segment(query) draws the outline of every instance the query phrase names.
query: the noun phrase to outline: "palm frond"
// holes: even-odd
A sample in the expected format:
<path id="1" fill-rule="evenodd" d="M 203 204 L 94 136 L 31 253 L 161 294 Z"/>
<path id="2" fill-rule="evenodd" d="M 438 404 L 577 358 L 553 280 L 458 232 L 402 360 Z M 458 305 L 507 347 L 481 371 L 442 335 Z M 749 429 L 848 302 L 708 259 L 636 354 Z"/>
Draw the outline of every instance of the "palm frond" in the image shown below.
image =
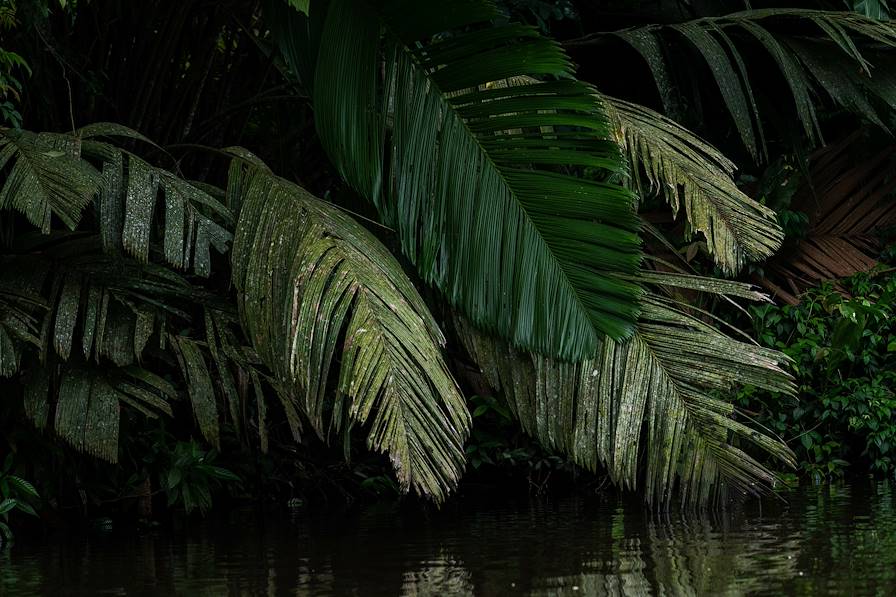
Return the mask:
<path id="1" fill-rule="evenodd" d="M 208 365 L 196 342 L 181 336 L 174 336 L 173 341 L 173 347 L 176 352 L 181 369 L 188 385 L 188 391 L 192 404 L 192 410 L 201 431 L 206 440 L 218 449 L 220 445 L 219 418 L 217 402 L 213 383 Z"/>
<path id="2" fill-rule="evenodd" d="M 277 394 L 294 437 L 298 438 L 301 417 L 292 401 L 279 392 L 279 385 L 262 372 L 260 361 L 233 330 L 237 317 L 226 312 L 233 309 L 216 294 L 195 284 L 183 269 L 204 277 L 211 272 L 210 248 L 229 253 L 234 215 L 222 201 L 229 198 L 237 209 L 242 192 L 231 185 L 230 195 L 207 185 L 189 182 L 99 138 L 122 136 L 151 143 L 147 138 L 123 126 L 102 122 L 82 128 L 73 135 L 39 135 L 23 132 L 0 149 L 14 167 L 0 170 L 5 189 L 15 185 L 16 168 L 31 168 L 29 152 L 38 152 L 40 159 L 60 159 L 52 184 L 79 189 L 78 172 L 92 172 L 95 184 L 83 197 L 96 202 L 95 233 L 17 234 L 0 262 L 0 375 L 15 374 L 23 357 L 31 360 L 27 369 L 41 374 L 27 376 L 25 412 L 38 428 L 48 427 L 77 449 L 108 460 L 117 459 L 117 430 L 121 406 L 150 417 L 175 415 L 169 401 L 179 396 L 176 388 L 144 366 L 179 367 L 199 429 L 209 442 L 217 446 L 224 403 L 238 435 L 242 436 L 242 419 L 252 415 L 248 391 L 259 397 L 262 380 Z M 232 149 L 239 159 L 253 161 L 246 151 Z M 55 205 L 44 196 L 35 196 L 44 207 Z M 237 388 L 233 374 L 248 381 Z M 84 429 L 82 417 L 90 417 L 90 425 Z M 86 415 L 77 410 L 85 404 L 89 407 Z M 14 188 L 10 195 L 27 192 Z"/>
<path id="3" fill-rule="evenodd" d="M 10 377 L 18 371 L 19 361 L 19 357 L 17 347 L 9 333 L 6 331 L 5 326 L 0 325 L 0 377 Z"/>
<path id="4" fill-rule="evenodd" d="M 180 270 L 189 270 L 206 277 L 210 274 L 211 248 L 222 254 L 228 253 L 234 215 L 220 200 L 210 195 L 207 189 L 191 183 L 136 156 L 107 143 L 87 138 L 81 145 L 84 156 L 98 164 L 102 172 L 102 180 L 96 206 L 99 226 L 104 248 L 108 252 L 124 251 L 142 263 L 149 262 L 151 246 L 164 257 L 164 261 Z M 86 135 L 126 135 L 128 130 L 105 126 L 81 131 Z"/>
<path id="5" fill-rule="evenodd" d="M 191 324 L 190 305 L 212 300 L 207 293 L 196 288 L 180 275 L 165 268 L 101 253 L 98 239 L 93 242 L 55 240 L 52 244 L 37 244 L 36 251 L 42 258 L 27 260 L 29 276 L 49 280 L 49 308 L 39 303 L 25 315 L 36 319 L 36 314 L 43 314 L 40 336 L 32 338 L 43 358 L 61 372 L 62 378 L 55 403 L 48 394 L 48 384 L 35 380 L 27 382 L 37 390 L 26 393 L 26 412 L 38 427 L 46 425 L 47 415 L 55 410 L 53 430 L 76 448 L 106 459 L 113 459 L 117 452 L 107 446 L 114 438 L 103 434 L 117 427 L 117 420 L 86 431 L 77 431 L 77 423 L 66 410 L 96 394 L 97 405 L 112 399 L 150 417 L 174 415 L 168 401 L 178 395 L 172 384 L 140 366 L 147 358 L 165 357 L 166 345 L 172 347 L 180 362 L 187 393 L 203 434 L 213 445 L 218 442 L 217 406 L 211 374 L 196 341 L 187 338 Z M 91 411 L 89 416 L 118 417 L 118 410 Z M 218 361 L 221 378 L 226 358 Z M 52 378 L 55 374 L 41 369 L 46 377 Z M 94 381 L 98 374 L 104 381 Z"/>
<path id="6" fill-rule="evenodd" d="M 54 412 L 52 426 L 55 433 L 77 450 L 113 463 L 118 462 L 118 446 L 122 403 L 150 416 L 157 416 L 158 412 L 171 416 L 169 400 L 175 397 L 173 389 L 162 379 L 147 371 L 133 367 L 121 369 L 111 368 L 103 370 L 73 366 L 62 369 L 54 402 L 48 392 L 55 375 L 48 368 L 36 367 L 30 371 L 25 382 L 25 413 L 39 429 L 47 425 L 50 414 Z"/>
<path id="7" fill-rule="evenodd" d="M 715 83 L 744 145 L 757 161 L 766 154 L 762 116 L 777 117 L 782 105 L 777 97 L 766 103 L 770 109 L 760 115 L 755 84 L 767 85 L 767 73 L 760 79 L 749 68 L 755 61 L 754 47 L 766 55 L 762 57 L 776 66 L 788 88 L 794 112 L 809 140 L 815 143 L 822 141 L 817 112 L 820 98 L 827 96 L 834 102 L 886 130 L 888 126 L 884 111 L 894 108 L 894 50 L 896 46 L 896 26 L 854 13 L 795 9 L 764 9 L 700 19 L 675 25 L 649 25 L 611 33 L 594 34 L 569 45 L 582 47 L 605 42 L 612 36 L 627 43 L 643 57 L 653 75 L 666 114 L 678 120 L 684 115 L 675 93 L 692 85 L 683 82 L 701 72 L 692 68 L 674 69 L 670 61 L 680 58 L 702 62 Z"/>
<path id="8" fill-rule="evenodd" d="M 313 99 L 317 129 L 326 151 L 347 182 L 376 205 L 384 222 L 397 230 L 403 251 L 427 282 L 435 285 L 475 323 L 527 349 L 568 359 L 591 356 L 604 333 L 619 339 L 632 333 L 640 288 L 611 274 L 634 273 L 639 261 L 639 244 L 631 194 L 619 186 L 574 175 L 584 168 L 594 168 L 603 177 L 622 168 L 618 150 L 610 139 L 606 116 L 592 89 L 574 79 L 572 65 L 560 48 L 527 26 L 489 23 L 497 14 L 488 2 L 470 1 L 442 6 L 394 1 L 375 3 L 334 0 L 326 10 L 314 72 Z M 533 82 L 508 87 L 494 83 L 527 75 Z M 311 20 L 324 3 L 311 4 Z"/>
<path id="9" fill-rule="evenodd" d="M 113 400 L 149 417 L 174 416 L 170 402 L 180 394 L 172 384 L 141 365 L 149 357 L 157 362 L 172 351 L 180 366 L 186 393 L 203 436 L 214 446 L 219 444 L 219 392 L 228 401 L 236 400 L 221 381 L 219 391 L 211 373 L 208 345 L 189 337 L 190 315 L 177 305 L 206 299 L 200 292 L 173 273 L 154 275 L 152 267 L 94 254 L 64 263 L 60 274 L 58 263 L 47 275 L 56 279 L 50 294 L 55 298 L 46 314 L 39 346 L 45 360 L 49 358 L 62 377 L 55 399 L 46 380 L 54 377 L 52 370 L 34 367 L 41 374 L 26 383 L 26 413 L 38 427 L 46 426 L 48 414 L 56 412 L 52 426 L 55 432 L 77 449 L 114 462 L 118 453 L 109 446 L 116 441 L 120 405 L 113 410 L 107 403 Z M 236 363 L 254 373 L 246 358 L 228 345 L 227 354 L 216 354 L 217 378 L 222 381 Z M 90 427 L 78 431 L 77 406 L 86 400 L 89 404 L 106 405 L 89 411 Z M 241 410 L 230 409 L 232 417 L 242 417 Z"/>
<path id="10" fill-rule="evenodd" d="M 54 425 L 55 432 L 76 449 L 111 462 L 118 462 L 119 405 L 114 389 L 102 378 L 77 369 L 71 369 L 63 377 L 59 390 Z"/>
<path id="11" fill-rule="evenodd" d="M 98 173 L 87 164 L 79 159 L 79 148 L 74 138 L 46 133 L 37 135 L 26 131 L 0 129 L 0 173 L 5 172 L 3 185 L 0 189 L 0 210 L 15 210 L 24 215 L 30 223 L 45 233 L 49 233 L 51 228 L 51 216 L 57 216 L 68 229 L 73 230 L 79 221 L 83 210 L 91 201 L 99 186 Z"/>
<path id="12" fill-rule="evenodd" d="M 669 202 L 674 214 L 683 209 L 689 239 L 699 232 L 706 238 L 708 248 L 718 266 L 728 274 L 737 273 L 747 261 L 761 261 L 770 257 L 781 247 L 785 235 L 777 223 L 774 211 L 758 203 L 740 191 L 732 179 L 735 165 L 713 147 L 673 121 L 647 108 L 622 100 L 603 96 L 616 130 L 616 139 L 631 162 L 634 186 L 642 198 L 650 191 L 657 191 Z M 649 188 L 641 182 L 641 171 L 646 175 Z"/>
<path id="13" fill-rule="evenodd" d="M 401 485 L 440 501 L 456 485 L 464 464 L 463 444 L 471 424 L 465 404 L 438 350 L 444 339 L 416 290 L 389 252 L 355 222 L 296 186 L 257 170 L 248 185 L 235 236 L 232 263 L 243 326 L 262 360 L 271 367 L 277 380 L 300 396 L 300 407 L 321 437 L 332 431 L 345 432 L 352 422 L 369 426 L 368 444 L 371 449 L 389 453 Z M 335 401 L 327 399 L 328 372 L 339 361 L 340 369 Z"/>
<path id="14" fill-rule="evenodd" d="M 550 446 L 568 453 L 577 463 L 592 470 L 603 466 L 617 484 L 633 489 L 641 488 L 647 501 L 655 505 L 666 504 L 676 496 L 685 505 L 696 506 L 727 496 L 726 489 L 754 494 L 774 485 L 778 476 L 737 446 L 743 440 L 786 464 L 794 466 L 794 456 L 784 444 L 736 420 L 735 406 L 721 398 L 737 384 L 750 384 L 792 396 L 795 390 L 791 377 L 780 367 L 788 361 L 782 353 L 735 341 L 654 293 L 647 296 L 637 330 L 632 339 L 620 343 L 605 341 L 595 359 L 566 364 L 540 356 L 521 353 L 478 332 L 464 321 L 459 325 L 460 337 L 492 386 L 499 389 L 525 431 Z M 740 295 L 745 296 L 754 291 L 741 284 Z M 683 281 L 668 279 L 675 286 Z"/>
<path id="15" fill-rule="evenodd" d="M 151 334 L 161 331 L 169 320 L 188 321 L 189 317 L 182 307 L 190 301 L 202 299 L 193 286 L 173 272 L 148 265 L 143 266 L 94 253 L 86 253 L 53 265 L 46 263 L 41 264 L 54 279 L 50 311 L 47 316 L 55 354 L 65 362 L 72 357 L 73 350 L 81 354 L 85 360 L 99 361 L 106 357 L 118 366 L 126 366 L 140 360 Z"/>
<path id="16" fill-rule="evenodd" d="M 0 259 L 0 270 L 3 274 L 0 284 L 0 377 L 10 377 L 18 371 L 23 346 L 40 346 L 39 316 L 46 311 L 47 304 L 38 291 L 38 275 L 27 269 L 27 264 L 16 263 L 6 259 Z"/>

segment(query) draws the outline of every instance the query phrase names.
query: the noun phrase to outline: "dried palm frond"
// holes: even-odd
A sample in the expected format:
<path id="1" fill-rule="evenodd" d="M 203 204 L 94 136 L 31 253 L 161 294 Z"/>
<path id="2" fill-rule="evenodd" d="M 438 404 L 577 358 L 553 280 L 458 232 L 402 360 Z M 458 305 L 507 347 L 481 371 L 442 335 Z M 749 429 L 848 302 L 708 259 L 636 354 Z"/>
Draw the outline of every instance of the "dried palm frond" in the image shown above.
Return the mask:
<path id="1" fill-rule="evenodd" d="M 862 157 L 868 141 L 863 131 L 857 131 L 839 142 L 820 149 L 809 158 L 808 175 L 792 199 L 788 209 L 808 214 L 808 225 L 804 236 L 796 240 L 795 244 L 769 262 L 767 277 L 757 280 L 781 299 L 792 304 L 797 304 L 801 292 L 824 281 L 834 280 L 872 269 L 879 264 L 876 259 L 881 250 L 879 233 L 896 226 L 896 179 L 891 172 L 893 146 L 887 146 L 868 157 Z"/>

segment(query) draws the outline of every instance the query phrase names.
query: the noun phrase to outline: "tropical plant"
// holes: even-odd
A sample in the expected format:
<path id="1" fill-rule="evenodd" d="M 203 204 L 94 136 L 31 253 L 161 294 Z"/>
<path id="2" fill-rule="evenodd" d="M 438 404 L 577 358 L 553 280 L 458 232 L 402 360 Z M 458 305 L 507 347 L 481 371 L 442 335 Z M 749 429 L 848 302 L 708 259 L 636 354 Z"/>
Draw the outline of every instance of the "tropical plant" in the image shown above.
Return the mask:
<path id="1" fill-rule="evenodd" d="M 304 25 L 306 46 L 282 43 L 287 59 L 310 89 L 324 146 L 350 183 L 377 206 L 386 223 L 395 224 L 404 251 L 428 282 L 449 283 L 451 275 L 432 275 L 430 267 L 461 267 L 466 280 L 489 271 L 470 258 L 477 227 L 496 220 L 482 218 L 476 201 L 459 194 L 441 198 L 432 188 L 448 169 L 462 163 L 468 175 L 492 175 L 477 166 L 476 150 L 486 153 L 509 185 L 510 199 L 518 198 L 524 214 L 535 214 L 536 231 L 545 225 L 547 246 L 558 247 L 554 230 L 578 241 L 588 230 L 568 217 L 577 213 L 596 218 L 607 217 L 585 200 L 581 179 L 557 176 L 556 171 L 576 173 L 576 168 L 612 166 L 608 161 L 594 162 L 582 116 L 572 111 L 591 102 L 600 112 L 609 111 L 609 129 L 594 132 L 613 135 L 626 151 L 635 172 L 641 171 L 676 209 L 681 202 L 691 230 L 705 233 L 716 260 L 726 271 L 735 272 L 748 260 L 769 257 L 784 238 L 772 212 L 741 194 L 730 177 L 734 166 L 707 144 L 660 115 L 630 103 L 598 96 L 594 90 L 565 86 L 561 96 L 554 93 L 572 73 L 557 48 L 536 49 L 524 66 L 509 59 L 518 53 L 517 36 L 532 37 L 511 25 L 440 36 L 429 43 L 422 12 L 386 3 L 381 12 L 347 11 L 339 1 L 325 8 L 312 2 L 308 19 L 290 10 L 278 12 L 281 39 Z M 781 355 L 727 339 L 672 298 L 647 295 L 634 339 L 618 345 L 613 334 L 572 354 L 555 345 L 536 344 L 494 324 L 454 292 L 453 283 L 447 297 L 476 328 L 503 336 L 513 348 L 472 330 L 468 322 L 459 324 L 468 349 L 506 400 L 525 430 L 589 468 L 605 465 L 617 481 L 635 488 L 644 464 L 649 480 L 645 494 L 651 502 L 665 502 L 677 482 L 693 491 L 684 498 L 703 504 L 722 479 L 738 489 L 753 491 L 757 478 L 773 485 L 775 475 L 729 443 L 731 433 L 750 439 L 792 465 L 789 449 L 730 419 L 732 405 L 710 398 L 705 391 L 731 389 L 736 378 L 752 378 L 788 394 L 793 389 Z M 762 297 L 746 285 L 646 271 L 635 277 L 620 271 L 614 277 L 640 286 L 681 287 L 755 299 Z M 551 211 L 543 214 L 531 195 L 519 195 L 512 184 L 519 172 L 537 172 L 552 189 Z M 360 65 L 331 31 L 352 27 L 352 36 L 368 40 L 373 65 L 384 47 L 384 66 Z M 440 154 L 444 136 L 464 134 L 476 141 L 467 154 Z M 369 131 L 374 148 L 349 142 L 359 123 Z M 427 255 L 444 255 L 444 261 L 421 260 L 418 238 L 436 243 Z M 637 448 L 644 421 L 651 430 L 647 457 Z M 493 68 L 472 56 L 485 48 L 501 59 Z M 369 105 L 380 106 L 377 122 L 364 124 Z M 454 27 L 475 25 L 484 15 L 474 12 Z M 391 153 L 391 171 L 382 172 L 378 156 Z M 600 253 L 576 253 L 576 258 L 599 264 Z M 320 55 L 316 66 L 301 65 L 301 55 Z M 508 274 L 491 273 L 496 292 Z M 602 413 L 593 406 L 598 392 L 606 396 Z M 371 160 L 371 172 L 350 171 Z M 517 349 L 532 350 L 535 367 Z M 566 197 L 572 184 L 579 184 L 578 196 Z M 578 387 L 584 375 L 591 376 L 586 390 Z M 431 197 L 437 202 L 424 208 L 419 201 Z M 421 222 L 432 234 L 419 238 Z M 448 167 L 439 163 L 443 155 L 454 160 Z M 700 350 L 703 343 L 727 350 Z M 356 102 L 358 96 L 370 98 L 363 106 Z M 644 196 L 646 185 L 632 184 Z M 405 98 L 427 96 L 426 103 Z M 592 193 L 607 192 L 605 182 Z M 492 183 L 474 182 L 470 190 Z M 606 182 L 606 173 L 590 172 Z M 457 241 L 465 253 L 453 253 Z M 489 264 L 508 264 L 492 257 Z"/>
<path id="2" fill-rule="evenodd" d="M 633 175 L 632 185 L 641 197 L 649 197 L 652 191 L 661 194 L 671 206 L 674 216 L 683 209 L 687 241 L 702 235 L 715 262 L 727 274 L 736 274 L 748 262 L 762 261 L 774 255 L 783 242 L 783 235 L 773 210 L 754 201 L 739 189 L 732 178 L 736 167 L 716 149 L 671 120 L 645 107 L 622 100 L 606 97 L 606 101 L 614 122 L 617 141 L 629 158 Z M 650 186 L 642 182 L 642 171 Z"/>
<path id="3" fill-rule="evenodd" d="M 800 401 L 784 400 L 753 385 L 739 391 L 738 402 L 766 426 L 793 440 L 801 468 L 810 474 L 822 477 L 840 477 L 849 469 L 887 474 L 896 469 L 896 395 L 893 391 L 896 361 L 896 329 L 893 318 L 893 300 L 896 295 L 896 279 L 890 272 L 859 273 L 839 282 L 839 290 L 850 294 L 846 298 L 828 282 L 805 293 L 799 305 L 763 305 L 752 308 L 755 333 L 763 345 L 781 350 L 793 359 L 800 392 Z"/>
<path id="4" fill-rule="evenodd" d="M 172 453 L 167 474 L 163 480 L 163 488 L 166 494 L 169 506 L 181 504 L 188 514 L 197 509 L 203 514 L 213 505 L 212 491 L 221 483 L 240 483 L 240 478 L 228 469 L 214 464 L 217 456 L 214 450 L 206 450 L 195 442 L 177 442 Z"/>
<path id="5" fill-rule="evenodd" d="M 818 114 L 824 98 L 887 131 L 890 126 L 889 115 L 894 107 L 893 49 L 896 45 L 896 32 L 890 23 L 852 13 L 788 8 L 753 10 L 717 17 L 708 17 L 667 25 L 648 24 L 623 30 L 593 33 L 565 44 L 579 53 L 601 51 L 621 41 L 635 50 L 650 69 L 664 112 L 676 121 L 696 126 L 700 122 L 694 116 L 708 118 L 715 97 L 720 97 L 744 147 L 755 160 L 769 158 L 767 121 L 790 136 L 790 121 L 800 122 L 802 130 L 793 136 L 815 143 L 824 142 Z M 786 108 L 781 99 L 786 95 L 791 106 Z"/>
<path id="6" fill-rule="evenodd" d="M 593 167 L 608 174 L 623 168 L 603 110 L 592 89 L 574 79 L 571 63 L 557 44 L 540 36 L 534 29 L 511 23 L 487 24 L 499 15 L 489 3 L 467 0 L 443 14 L 400 2 L 373 3 L 338 0 L 330 3 L 312 3 L 310 19 L 280 3 L 271 22 L 289 24 L 276 32 L 281 38 L 304 27 L 309 33 L 305 44 L 283 43 L 283 49 L 312 97 L 318 134 L 329 156 L 349 184 L 377 207 L 384 224 L 397 229 L 403 253 L 416 265 L 423 280 L 440 288 L 450 303 L 462 309 L 474 323 L 524 348 L 573 360 L 592 355 L 604 333 L 618 339 L 631 335 L 640 288 L 614 274 L 633 274 L 641 257 L 631 195 L 617 184 L 584 180 L 557 168 Z M 302 56 L 318 56 L 316 65 L 303 64 Z M 517 85 L 500 84 L 515 77 Z"/>
<path id="7" fill-rule="evenodd" d="M 245 193 L 233 251 L 233 278 L 246 331 L 263 361 L 269 364 L 279 382 L 303 391 L 300 408 L 318 434 L 346 432 L 355 424 L 369 424 L 369 447 L 390 454 L 402 489 L 413 487 L 420 493 L 441 499 L 446 489 L 456 486 L 464 465 L 462 443 L 468 433 L 469 419 L 465 403 L 439 352 L 445 340 L 418 293 L 389 252 L 353 220 L 293 185 L 256 170 L 241 186 Z M 327 393 L 327 377 L 332 362 L 341 362 L 335 400 Z"/>
<path id="8" fill-rule="evenodd" d="M 571 455 L 576 463 L 591 469 L 603 467 L 617 484 L 633 489 L 641 487 L 647 500 L 658 505 L 669 501 L 673 487 L 680 486 L 682 501 L 695 505 L 728 497 L 721 488 L 757 493 L 757 479 L 773 487 L 777 475 L 731 443 L 730 434 L 757 444 L 766 452 L 792 467 L 795 463 L 789 448 L 734 419 L 734 405 L 713 395 L 733 388 L 735 382 L 748 383 L 787 395 L 793 392 L 790 376 L 780 367 L 786 363 L 784 355 L 728 338 L 665 296 L 653 295 L 646 299 L 636 335 L 624 344 L 607 341 L 595 358 L 576 363 L 563 363 L 547 358 L 519 353 L 461 325 L 463 340 L 493 386 L 500 389 L 525 430 L 546 444 Z M 722 288 L 707 282 L 707 290 L 745 294 L 750 287 L 734 283 Z M 677 276 L 655 276 L 655 283 L 675 285 Z"/>
<path id="9" fill-rule="evenodd" d="M 784 237 L 772 210 L 747 196 L 734 180 L 734 163 L 682 125 L 671 107 L 666 116 L 578 80 L 564 49 L 535 30 L 506 20 L 488 1 L 466 0 L 439 7 L 400 1 L 269 1 L 264 15 L 274 35 L 252 38 L 265 50 L 273 39 L 312 106 L 318 141 L 347 186 L 372 206 L 371 212 L 350 193 L 333 193 L 331 204 L 278 175 L 251 152 L 233 147 L 209 152 L 210 158 L 177 160 L 127 127 L 100 123 L 59 135 L 3 130 L 0 139 L 0 206 L 3 272 L 0 278 L 0 372 L 23 382 L 25 415 L 76 448 L 114 462 L 125 430 L 142 417 L 194 417 L 201 436 L 216 449 L 230 434 L 266 449 L 276 428 L 303 442 L 305 429 L 350 451 L 352 431 L 361 429 L 371 449 L 389 453 L 401 488 L 442 500 L 460 479 L 471 418 L 443 350 L 447 343 L 430 308 L 442 301 L 454 309 L 457 334 L 524 430 L 588 469 L 605 468 L 620 485 L 640 489 L 652 504 L 668 503 L 675 495 L 693 506 L 737 492 L 762 492 L 778 478 L 755 449 L 792 465 L 795 457 L 781 441 L 754 427 L 729 399 L 742 383 L 784 396 L 795 392 L 784 354 L 726 336 L 707 303 L 766 298 L 747 284 L 688 273 L 663 256 L 679 240 L 640 221 L 635 206 L 670 205 L 691 244 L 703 238 L 713 266 L 730 275 L 778 250 Z M 887 74 L 870 63 L 885 63 L 895 38 L 890 24 L 851 14 L 794 11 L 749 13 L 620 35 L 656 40 L 674 30 L 708 63 L 746 145 L 757 158 L 765 152 L 764 103 L 751 101 L 746 52 L 760 46 L 779 66 L 809 142 L 819 142 L 828 107 L 837 103 L 887 127 Z M 800 48 L 837 49 L 837 86 Z M 151 123 L 167 100 L 152 95 L 128 117 Z M 178 105 L 175 125 L 159 124 L 167 140 L 193 123 L 189 109 Z M 178 54 L 178 86 L 204 79 Z M 335 204 L 345 207 L 380 218 L 370 231 Z M 190 181 L 182 172 L 221 182 L 220 157 L 228 159 L 226 184 Z M 338 184 L 315 174 L 313 188 L 323 195 Z M 241 35 L 266 30 L 254 16 Z M 817 102 L 812 90 L 827 89 L 833 102 Z M 860 80 L 845 72 L 859 67 L 873 74 Z M 597 37 L 566 46 L 582 53 Z M 864 103 L 849 96 L 858 89 L 873 95 Z M 762 85 L 762 98 L 775 91 L 774 79 Z M 175 30 L 175 20 L 151 17 Z"/>
<path id="10" fill-rule="evenodd" d="M 23 89 L 22 83 L 18 77 L 23 73 L 30 75 L 32 70 L 24 58 L 15 52 L 0 47 L 0 123 L 7 123 L 15 127 L 20 127 L 22 118 L 17 108 Z M 15 2 L 8 0 L 1 0 L 0 5 L 0 31 L 7 31 L 14 28 L 18 25 Z"/>
<path id="11" fill-rule="evenodd" d="M 98 230 L 92 233 L 54 233 L 49 236 L 16 235 L 5 258 L 3 299 L 10 305 L 1 328 L 3 375 L 25 371 L 25 412 L 38 427 L 48 426 L 75 448 L 116 463 L 118 456 L 120 405 L 124 404 L 147 416 L 171 415 L 181 392 L 150 364 L 178 370 L 203 437 L 216 447 L 220 440 L 219 394 L 238 429 L 253 398 L 259 439 L 265 447 L 267 406 L 261 380 L 273 391 L 296 439 L 300 435 L 300 413 L 321 437 L 370 421 L 370 446 L 391 454 L 402 486 L 440 499 L 455 485 L 463 467 L 462 445 L 470 417 L 437 349 L 442 337 L 417 293 L 391 257 L 372 236 L 334 209 L 292 184 L 276 178 L 250 153 L 234 149 L 227 192 L 188 182 L 106 142 L 92 140 L 101 135 L 141 136 L 120 126 L 100 125 L 81 128 L 73 136 L 4 131 L 0 147 L 2 162 L 11 162 L 0 202 L 21 212 L 30 222 L 49 233 L 53 216 L 74 229 L 91 199 Z M 233 254 L 233 278 L 240 295 L 239 308 L 252 348 L 242 342 L 233 306 L 199 281 L 211 274 L 210 247 L 229 254 L 233 214 L 228 206 L 241 208 Z M 341 379 L 335 404 L 326 400 L 327 377 L 342 333 Z M 272 271 L 286 273 L 272 285 Z"/>
<path id="12" fill-rule="evenodd" d="M 39 500 L 40 496 L 32 484 L 21 477 L 12 473 L 14 464 L 13 453 L 6 456 L 0 469 L 0 547 L 5 542 L 12 540 L 13 533 L 9 525 L 10 514 L 16 510 L 32 516 L 37 517 L 37 513 L 32 505 L 35 500 Z"/>

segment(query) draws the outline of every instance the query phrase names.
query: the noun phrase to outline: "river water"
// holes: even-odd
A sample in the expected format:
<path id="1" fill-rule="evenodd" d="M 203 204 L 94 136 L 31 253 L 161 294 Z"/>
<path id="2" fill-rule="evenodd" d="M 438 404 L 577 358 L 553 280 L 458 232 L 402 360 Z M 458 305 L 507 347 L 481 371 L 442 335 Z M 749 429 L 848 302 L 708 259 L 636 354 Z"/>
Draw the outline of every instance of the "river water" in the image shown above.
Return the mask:
<path id="1" fill-rule="evenodd" d="M 108 533 L 23 542 L 0 554 L 0 595 L 21 595 L 470 595 L 896 595 L 896 489 L 888 482 L 871 482 L 804 488 L 785 494 L 786 502 L 773 499 L 750 502 L 737 512 L 703 515 L 656 517 L 635 503 L 606 497 L 510 502 L 504 499 L 455 500 L 439 512 L 424 512 L 418 507 L 374 507 L 339 516 L 304 511 L 277 519 L 236 512 L 229 517 L 141 535 Z"/>

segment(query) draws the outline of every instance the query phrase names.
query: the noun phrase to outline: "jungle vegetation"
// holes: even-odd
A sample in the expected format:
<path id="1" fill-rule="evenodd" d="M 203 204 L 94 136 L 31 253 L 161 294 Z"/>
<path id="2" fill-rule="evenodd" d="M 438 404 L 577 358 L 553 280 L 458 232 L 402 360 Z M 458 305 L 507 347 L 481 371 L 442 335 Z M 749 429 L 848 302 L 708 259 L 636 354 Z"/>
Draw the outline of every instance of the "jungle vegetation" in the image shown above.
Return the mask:
<path id="1" fill-rule="evenodd" d="M 894 216 L 891 138 L 896 106 L 896 31 L 885 3 L 787 3 L 514 1 L 298 0 L 160 2 L 3 0 L 0 54 L 0 324 L 0 449 L 11 453 L 5 473 L 35 480 L 40 493 L 63 501 L 91 480 L 120 496 L 165 492 L 170 503 L 206 510 L 216 483 L 277 484 L 279 493 L 304 497 L 302 480 L 339 451 L 345 461 L 362 460 L 364 449 L 388 456 L 396 482 L 372 473 L 367 480 L 444 502 L 467 470 L 493 458 L 502 441 L 477 434 L 476 421 L 498 417 L 505 434 L 520 430 L 550 457 L 603 475 L 652 504 L 699 506 L 772 490 L 810 445 L 758 414 L 752 396 L 774 411 L 804 394 L 801 355 L 763 329 L 778 301 L 798 327 L 802 294 L 820 283 L 879 267 Z M 828 287 L 849 306 L 854 288 L 831 281 Z M 29 482 L 27 494 L 8 497 L 26 506 L 38 493 Z M 893 461 L 874 458 L 876 468 L 892 471 Z M 876 415 L 892 429 L 892 413 Z"/>

